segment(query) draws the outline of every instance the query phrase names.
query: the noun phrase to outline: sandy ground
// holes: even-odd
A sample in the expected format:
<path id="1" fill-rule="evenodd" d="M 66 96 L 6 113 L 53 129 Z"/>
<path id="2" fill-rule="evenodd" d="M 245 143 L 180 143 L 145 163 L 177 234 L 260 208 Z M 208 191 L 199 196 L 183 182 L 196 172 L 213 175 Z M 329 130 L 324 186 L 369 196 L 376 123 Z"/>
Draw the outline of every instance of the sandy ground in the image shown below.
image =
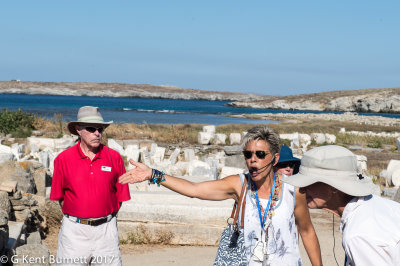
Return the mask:
<path id="1" fill-rule="evenodd" d="M 150 265 L 165 266 L 169 265 L 184 266 L 189 265 L 193 266 L 212 265 L 217 251 L 217 247 L 181 246 L 163 246 L 143 247 L 137 246 L 133 249 L 123 245 L 121 248 L 123 255 L 123 265 L 128 266 Z M 340 219 L 335 216 L 335 224 L 333 228 L 332 214 L 324 210 L 310 210 L 313 223 L 320 242 L 323 261 L 323 265 L 328 266 L 333 265 L 337 265 L 335 261 L 335 256 L 339 266 L 344 264 L 344 253 L 341 244 L 341 236 L 339 230 Z M 311 265 L 305 250 L 301 242 L 300 249 L 304 265 Z M 334 246 L 333 232 L 335 236 L 335 255 L 333 250 Z"/>
<path id="2" fill-rule="evenodd" d="M 124 266 L 137 266 L 148 265 L 167 266 L 171 265 L 180 266 L 195 266 L 212 265 L 216 254 L 217 246 L 167 246 L 145 245 L 121 245 L 122 259 Z M 335 255 L 339 265 L 344 265 L 344 253 L 341 244 L 341 235 L 339 231 L 339 227 L 340 219 L 335 216 L 335 223 L 333 227 L 332 213 L 322 210 L 310 210 L 312 220 L 320 242 L 323 261 L 323 265 L 328 266 L 333 265 L 337 265 L 335 261 Z M 51 254 L 55 255 L 57 246 L 57 232 L 52 232 L 44 241 L 45 245 L 50 248 Z M 300 250 L 304 265 L 311 265 L 302 243 L 300 243 Z M 333 232 L 335 236 L 335 251 L 333 253 L 334 243 Z"/>

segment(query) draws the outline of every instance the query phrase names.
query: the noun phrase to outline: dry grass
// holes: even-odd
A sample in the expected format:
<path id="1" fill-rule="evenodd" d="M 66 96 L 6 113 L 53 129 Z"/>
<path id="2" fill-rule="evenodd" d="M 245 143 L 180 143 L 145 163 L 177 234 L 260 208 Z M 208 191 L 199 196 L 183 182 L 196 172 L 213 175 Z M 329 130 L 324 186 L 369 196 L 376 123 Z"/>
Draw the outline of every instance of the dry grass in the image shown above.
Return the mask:
<path id="1" fill-rule="evenodd" d="M 42 117 L 36 117 L 33 125 L 36 129 L 40 131 L 47 137 L 52 137 L 54 138 L 63 136 L 61 135 L 67 133 L 68 133 L 67 124 L 68 123 L 62 122 L 62 115 L 60 114 L 55 114 L 55 115 L 54 119 L 46 119 Z"/>
<path id="2" fill-rule="evenodd" d="M 161 124 L 132 124 L 134 123 L 126 124 L 121 123 L 119 124 L 114 124 L 107 128 L 106 135 L 108 138 L 127 139 L 150 139 L 156 142 L 169 143 L 197 143 L 197 133 L 202 130 L 202 126 L 195 124 L 179 124 L 175 125 Z"/>
<path id="3" fill-rule="evenodd" d="M 356 131 L 391 132 L 395 132 L 399 130 L 399 128 L 394 126 L 368 125 L 360 124 L 356 123 L 339 121 L 315 120 L 317 119 L 311 121 L 307 120 L 300 120 L 296 123 L 283 122 L 281 123 L 274 123 L 267 125 L 276 130 L 280 133 L 290 133 L 299 132 L 308 134 L 313 133 L 326 133 L 333 134 L 337 135 L 340 129 L 344 127 L 348 131 Z"/>
<path id="4" fill-rule="evenodd" d="M 314 120 L 312 121 L 300 121 L 296 123 L 285 122 L 268 124 L 268 126 L 274 129 L 279 133 L 293 133 L 298 132 L 307 134 L 316 133 L 325 133 L 334 134 L 337 138 L 337 143 L 341 144 L 345 146 L 352 145 L 360 145 L 366 147 L 379 148 L 385 145 L 395 146 L 395 139 L 393 138 L 370 136 L 359 136 L 339 133 L 340 128 L 345 127 L 347 131 L 353 131 L 394 132 L 398 131 L 398 127 L 392 126 L 387 126 L 365 125 L 348 122 Z M 152 140 L 159 143 L 182 144 L 197 144 L 197 135 L 202 129 L 203 125 L 197 124 L 177 124 L 173 125 L 167 124 L 145 124 L 123 123 L 119 123 L 110 125 L 105 132 L 104 137 L 106 141 L 109 138 L 126 139 Z M 65 122 L 60 122 L 60 117 L 48 120 L 39 117 L 35 121 L 35 128 L 41 131 L 45 137 L 60 137 L 63 133 L 68 132 Z M 234 132 L 238 133 L 243 132 L 256 125 L 242 124 L 228 124 L 216 126 L 217 133 L 223 133 L 228 135 Z"/>
<path id="5" fill-rule="evenodd" d="M 122 245 L 129 244 L 136 244 L 134 245 L 143 244 L 152 244 L 165 245 L 170 244 L 171 241 L 174 236 L 172 232 L 162 229 L 157 230 L 154 232 L 149 231 L 144 225 L 140 225 L 128 234 L 127 238 L 119 240 Z"/>
<path id="6" fill-rule="evenodd" d="M 364 147 L 375 148 L 382 148 L 384 144 L 385 145 L 390 145 L 394 147 L 395 147 L 395 139 L 390 137 L 367 136 L 359 136 L 351 134 L 337 134 L 336 137 L 338 138 L 336 139 L 337 143 L 340 143 L 346 145 L 359 145 Z"/>

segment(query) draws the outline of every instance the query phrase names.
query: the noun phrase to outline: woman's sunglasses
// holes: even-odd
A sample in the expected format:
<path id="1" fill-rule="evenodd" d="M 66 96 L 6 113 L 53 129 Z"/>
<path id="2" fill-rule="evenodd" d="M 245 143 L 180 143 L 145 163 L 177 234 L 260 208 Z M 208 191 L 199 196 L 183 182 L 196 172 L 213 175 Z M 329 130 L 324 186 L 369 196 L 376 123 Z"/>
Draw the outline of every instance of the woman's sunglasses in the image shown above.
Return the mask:
<path id="1" fill-rule="evenodd" d="M 267 152 L 265 151 L 255 151 L 255 152 L 247 150 L 245 150 L 244 149 L 243 154 L 245 158 L 246 159 L 250 159 L 252 157 L 253 153 L 255 153 L 257 158 L 260 159 L 264 159 L 266 156 Z"/>
<path id="2" fill-rule="evenodd" d="M 283 163 L 278 163 L 277 166 L 277 168 L 286 168 L 288 167 L 293 168 L 297 165 L 296 164 L 295 162 L 281 162 Z"/>
<path id="3" fill-rule="evenodd" d="M 93 133 L 97 131 L 96 130 L 101 134 L 104 130 L 104 129 L 105 128 L 101 127 L 96 128 L 98 127 L 93 127 L 87 126 L 89 127 L 84 127 L 86 131 L 91 132 L 89 133 Z"/>

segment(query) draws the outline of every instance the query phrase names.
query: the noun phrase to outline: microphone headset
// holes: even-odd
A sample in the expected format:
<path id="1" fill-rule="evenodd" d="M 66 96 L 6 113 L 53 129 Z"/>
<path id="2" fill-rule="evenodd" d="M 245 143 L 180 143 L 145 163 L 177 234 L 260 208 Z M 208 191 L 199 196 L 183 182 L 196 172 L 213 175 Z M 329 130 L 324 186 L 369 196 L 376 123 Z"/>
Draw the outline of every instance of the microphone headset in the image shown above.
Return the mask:
<path id="1" fill-rule="evenodd" d="M 273 157 L 273 158 L 269 163 L 262 167 L 258 169 L 257 170 L 257 171 L 261 170 L 262 171 L 257 174 L 259 174 L 265 171 L 267 167 L 274 163 L 275 161 L 275 157 Z M 265 170 L 262 170 L 262 168 L 263 169 Z"/>

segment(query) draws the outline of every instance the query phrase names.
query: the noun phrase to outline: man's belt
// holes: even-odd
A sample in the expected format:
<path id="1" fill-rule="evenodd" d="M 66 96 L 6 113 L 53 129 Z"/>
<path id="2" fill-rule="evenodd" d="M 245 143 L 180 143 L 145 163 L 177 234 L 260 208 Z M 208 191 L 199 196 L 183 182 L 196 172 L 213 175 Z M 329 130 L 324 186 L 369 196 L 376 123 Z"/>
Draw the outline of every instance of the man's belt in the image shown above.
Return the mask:
<path id="1" fill-rule="evenodd" d="M 111 221 L 112 218 L 116 216 L 116 213 L 113 213 L 109 215 L 104 217 L 94 218 L 81 218 L 69 215 L 69 214 L 64 213 L 64 216 L 68 218 L 70 220 L 77 223 L 93 226 L 97 226 L 107 222 Z"/>

